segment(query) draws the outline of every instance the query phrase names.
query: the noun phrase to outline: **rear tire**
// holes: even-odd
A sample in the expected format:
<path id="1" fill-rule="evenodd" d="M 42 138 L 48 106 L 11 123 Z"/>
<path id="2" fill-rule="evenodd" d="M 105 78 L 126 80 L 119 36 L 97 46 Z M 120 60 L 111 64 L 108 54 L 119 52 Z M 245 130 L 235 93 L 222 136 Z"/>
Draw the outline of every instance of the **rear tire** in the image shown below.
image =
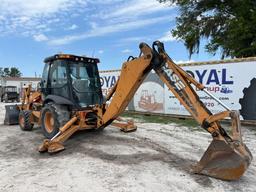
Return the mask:
<path id="1" fill-rule="evenodd" d="M 58 105 L 54 103 L 49 103 L 45 105 L 42 110 L 42 114 L 41 119 L 42 119 L 42 123 L 41 127 L 44 135 L 47 139 L 51 139 L 52 138 L 58 133 L 60 128 L 67 123 L 70 119 L 70 113 L 68 110 L 67 106 L 59 105 Z"/>
<path id="2" fill-rule="evenodd" d="M 8 95 L 6 93 L 4 96 L 4 102 L 7 103 L 8 101 Z"/>
<path id="3" fill-rule="evenodd" d="M 28 110 L 21 110 L 19 116 L 19 122 L 20 128 L 24 131 L 31 131 L 34 125 L 35 124 L 31 123 L 31 119 L 32 111 Z"/>

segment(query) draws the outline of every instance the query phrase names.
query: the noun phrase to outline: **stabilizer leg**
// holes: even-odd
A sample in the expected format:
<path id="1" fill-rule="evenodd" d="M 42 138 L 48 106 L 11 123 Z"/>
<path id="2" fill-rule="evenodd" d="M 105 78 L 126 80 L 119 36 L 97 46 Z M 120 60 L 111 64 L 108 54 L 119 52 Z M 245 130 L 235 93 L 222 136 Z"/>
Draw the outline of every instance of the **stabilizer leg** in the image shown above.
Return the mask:
<path id="1" fill-rule="evenodd" d="M 65 149 L 63 145 L 64 141 L 65 141 L 72 135 L 77 131 L 78 131 L 79 127 L 78 125 L 72 125 L 77 121 L 77 117 L 73 117 L 71 120 L 66 123 L 54 137 L 50 140 L 47 139 L 42 142 L 44 143 L 40 145 L 38 149 L 39 152 L 44 152 L 48 151 L 50 153 L 55 153 L 61 151 Z"/>
<path id="2" fill-rule="evenodd" d="M 112 125 L 118 128 L 122 131 L 125 132 L 133 132 L 137 130 L 137 127 L 134 123 L 134 121 L 130 120 L 127 121 L 119 117 L 116 119 L 117 120 L 113 122 Z"/>

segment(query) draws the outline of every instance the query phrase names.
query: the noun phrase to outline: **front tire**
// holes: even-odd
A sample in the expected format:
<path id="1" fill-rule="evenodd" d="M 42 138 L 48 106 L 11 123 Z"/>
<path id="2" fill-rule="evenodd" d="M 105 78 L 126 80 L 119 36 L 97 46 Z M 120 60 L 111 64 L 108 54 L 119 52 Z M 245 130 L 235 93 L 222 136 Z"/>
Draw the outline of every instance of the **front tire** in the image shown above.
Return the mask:
<path id="1" fill-rule="evenodd" d="M 31 131 L 34 125 L 35 124 L 31 123 L 31 121 L 32 111 L 28 110 L 21 110 L 19 114 L 19 122 L 20 128 L 24 131 Z"/>
<path id="2" fill-rule="evenodd" d="M 41 119 L 42 119 L 42 123 L 41 127 L 44 135 L 47 139 L 51 139 L 52 138 L 58 133 L 60 128 L 68 121 L 69 121 L 70 116 L 66 106 L 58 105 L 57 105 L 53 103 L 49 103 L 45 105 L 42 110 L 42 114 Z"/>

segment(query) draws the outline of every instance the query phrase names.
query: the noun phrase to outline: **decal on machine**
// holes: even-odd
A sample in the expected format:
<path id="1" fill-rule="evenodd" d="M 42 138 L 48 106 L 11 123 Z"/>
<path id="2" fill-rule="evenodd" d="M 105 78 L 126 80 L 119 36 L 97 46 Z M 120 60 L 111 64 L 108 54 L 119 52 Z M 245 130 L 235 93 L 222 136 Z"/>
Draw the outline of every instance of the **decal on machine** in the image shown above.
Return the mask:
<path id="1" fill-rule="evenodd" d="M 171 85 L 173 86 L 176 91 L 179 91 L 185 88 L 185 85 L 184 84 L 178 76 L 178 75 L 174 73 L 172 69 L 168 68 L 168 64 L 167 63 L 161 67 L 161 69 L 163 73 L 167 78 L 168 76 L 168 80 L 169 80 Z"/>

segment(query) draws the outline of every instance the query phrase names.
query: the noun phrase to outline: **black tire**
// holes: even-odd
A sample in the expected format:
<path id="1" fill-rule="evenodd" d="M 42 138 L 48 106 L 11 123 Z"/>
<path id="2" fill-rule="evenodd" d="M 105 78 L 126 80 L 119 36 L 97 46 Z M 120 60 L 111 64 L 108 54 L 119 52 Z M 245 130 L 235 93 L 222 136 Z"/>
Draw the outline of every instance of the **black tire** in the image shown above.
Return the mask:
<path id="1" fill-rule="evenodd" d="M 43 107 L 41 116 L 42 122 L 41 127 L 44 135 L 47 139 L 51 139 L 53 137 L 59 132 L 59 128 L 60 128 L 67 123 L 70 119 L 70 113 L 68 110 L 67 106 L 59 105 L 58 105 L 54 103 L 48 103 Z"/>
<path id="2" fill-rule="evenodd" d="M 8 101 L 8 95 L 6 93 L 4 96 L 4 102 L 7 103 Z"/>
<path id="3" fill-rule="evenodd" d="M 243 98 L 239 100 L 240 105 L 241 103 L 241 108 L 240 113 L 244 119 L 245 120 L 256 120 L 256 78 L 253 78 L 250 83 L 250 86 L 248 88 L 244 88 L 243 92 L 244 94 Z"/>
<path id="4" fill-rule="evenodd" d="M 34 125 L 35 124 L 31 123 L 31 118 L 32 112 L 29 110 L 21 110 L 19 114 L 19 123 L 21 130 L 26 131 L 31 131 L 33 128 Z"/>

